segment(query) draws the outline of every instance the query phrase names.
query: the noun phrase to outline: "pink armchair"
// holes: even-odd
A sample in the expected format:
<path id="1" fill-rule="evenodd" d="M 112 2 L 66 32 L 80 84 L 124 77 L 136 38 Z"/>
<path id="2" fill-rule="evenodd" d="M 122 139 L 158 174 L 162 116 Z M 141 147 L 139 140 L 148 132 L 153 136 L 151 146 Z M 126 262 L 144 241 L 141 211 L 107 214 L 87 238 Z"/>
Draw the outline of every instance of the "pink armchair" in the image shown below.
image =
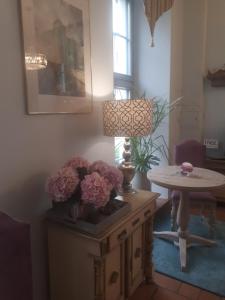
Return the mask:
<path id="1" fill-rule="evenodd" d="M 31 262 L 30 239 L 30 225 L 14 220 L 5 214 L 0 212 L 0 299 L 5 300 L 32 300 L 32 279 Z"/>

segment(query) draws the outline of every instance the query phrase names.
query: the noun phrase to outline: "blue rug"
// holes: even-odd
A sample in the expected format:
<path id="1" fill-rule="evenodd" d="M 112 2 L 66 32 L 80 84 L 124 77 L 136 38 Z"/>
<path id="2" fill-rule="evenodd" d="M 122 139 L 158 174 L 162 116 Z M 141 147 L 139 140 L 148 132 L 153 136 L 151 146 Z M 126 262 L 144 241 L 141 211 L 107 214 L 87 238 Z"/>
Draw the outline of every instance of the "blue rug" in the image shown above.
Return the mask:
<path id="1" fill-rule="evenodd" d="M 217 220 L 215 239 L 218 244 L 217 246 L 209 247 L 202 246 L 192 247 L 188 249 L 188 267 L 187 272 L 181 272 L 180 269 L 179 255 L 178 248 L 171 243 L 171 242 L 160 239 L 154 239 L 153 259 L 155 270 L 166 275 L 209 291 L 224 297 L 225 295 L 225 223 Z M 191 216 L 189 229 L 191 233 L 199 235 L 203 237 L 209 238 L 207 226 L 201 221 L 200 217 L 196 216 Z M 170 217 L 168 213 L 160 214 L 156 216 L 154 224 L 154 230 L 157 231 L 170 230 Z"/>

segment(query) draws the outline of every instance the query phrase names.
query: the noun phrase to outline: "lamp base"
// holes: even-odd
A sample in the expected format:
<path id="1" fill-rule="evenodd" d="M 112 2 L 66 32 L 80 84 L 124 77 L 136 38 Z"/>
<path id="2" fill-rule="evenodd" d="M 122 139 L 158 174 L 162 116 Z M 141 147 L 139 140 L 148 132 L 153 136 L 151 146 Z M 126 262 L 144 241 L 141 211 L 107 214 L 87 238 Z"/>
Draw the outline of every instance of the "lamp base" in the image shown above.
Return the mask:
<path id="1" fill-rule="evenodd" d="M 132 186 L 131 182 L 135 174 L 135 167 L 130 164 L 131 165 L 126 165 L 122 163 L 118 168 L 120 169 L 123 174 L 124 178 L 122 188 L 121 194 L 128 193 L 136 193 L 136 190 L 132 188 Z"/>

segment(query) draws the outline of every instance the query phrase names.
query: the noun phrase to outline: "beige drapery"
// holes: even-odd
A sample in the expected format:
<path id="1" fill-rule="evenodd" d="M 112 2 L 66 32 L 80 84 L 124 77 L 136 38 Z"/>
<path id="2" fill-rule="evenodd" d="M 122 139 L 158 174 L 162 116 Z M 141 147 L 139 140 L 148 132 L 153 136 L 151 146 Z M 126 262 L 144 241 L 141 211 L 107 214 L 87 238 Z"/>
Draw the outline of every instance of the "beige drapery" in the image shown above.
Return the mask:
<path id="1" fill-rule="evenodd" d="M 152 39 L 152 45 L 150 46 L 154 47 L 154 33 L 155 25 L 160 16 L 165 12 L 171 8 L 174 2 L 174 0 L 144 0 L 145 12 L 150 28 L 151 35 Z"/>

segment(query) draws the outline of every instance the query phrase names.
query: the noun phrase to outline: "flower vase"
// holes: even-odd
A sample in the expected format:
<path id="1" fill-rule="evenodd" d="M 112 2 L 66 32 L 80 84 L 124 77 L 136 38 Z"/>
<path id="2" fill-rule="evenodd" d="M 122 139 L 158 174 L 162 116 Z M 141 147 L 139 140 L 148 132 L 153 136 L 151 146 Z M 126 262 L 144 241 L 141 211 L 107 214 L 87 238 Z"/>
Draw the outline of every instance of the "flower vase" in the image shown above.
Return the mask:
<path id="1" fill-rule="evenodd" d="M 79 218 L 84 221 L 87 222 L 89 222 L 93 224 L 97 224 L 98 223 L 100 214 L 99 213 L 99 209 L 98 209 L 92 204 L 83 204 L 85 205 L 81 205 L 79 212 Z"/>
<path id="2" fill-rule="evenodd" d="M 137 171 L 134 178 L 134 188 L 139 189 L 151 191 L 151 184 L 147 177 L 147 173 L 145 172 L 141 172 Z"/>
<path id="3" fill-rule="evenodd" d="M 57 201 L 53 201 L 52 204 L 53 209 L 55 212 L 55 214 L 63 217 L 67 217 L 69 214 L 71 206 L 67 201 L 63 202 L 58 201 L 57 203 Z"/>
<path id="4" fill-rule="evenodd" d="M 77 202 L 71 205 L 69 214 L 70 218 L 72 218 L 73 221 L 76 222 L 80 215 L 80 206 L 79 202 Z"/>

